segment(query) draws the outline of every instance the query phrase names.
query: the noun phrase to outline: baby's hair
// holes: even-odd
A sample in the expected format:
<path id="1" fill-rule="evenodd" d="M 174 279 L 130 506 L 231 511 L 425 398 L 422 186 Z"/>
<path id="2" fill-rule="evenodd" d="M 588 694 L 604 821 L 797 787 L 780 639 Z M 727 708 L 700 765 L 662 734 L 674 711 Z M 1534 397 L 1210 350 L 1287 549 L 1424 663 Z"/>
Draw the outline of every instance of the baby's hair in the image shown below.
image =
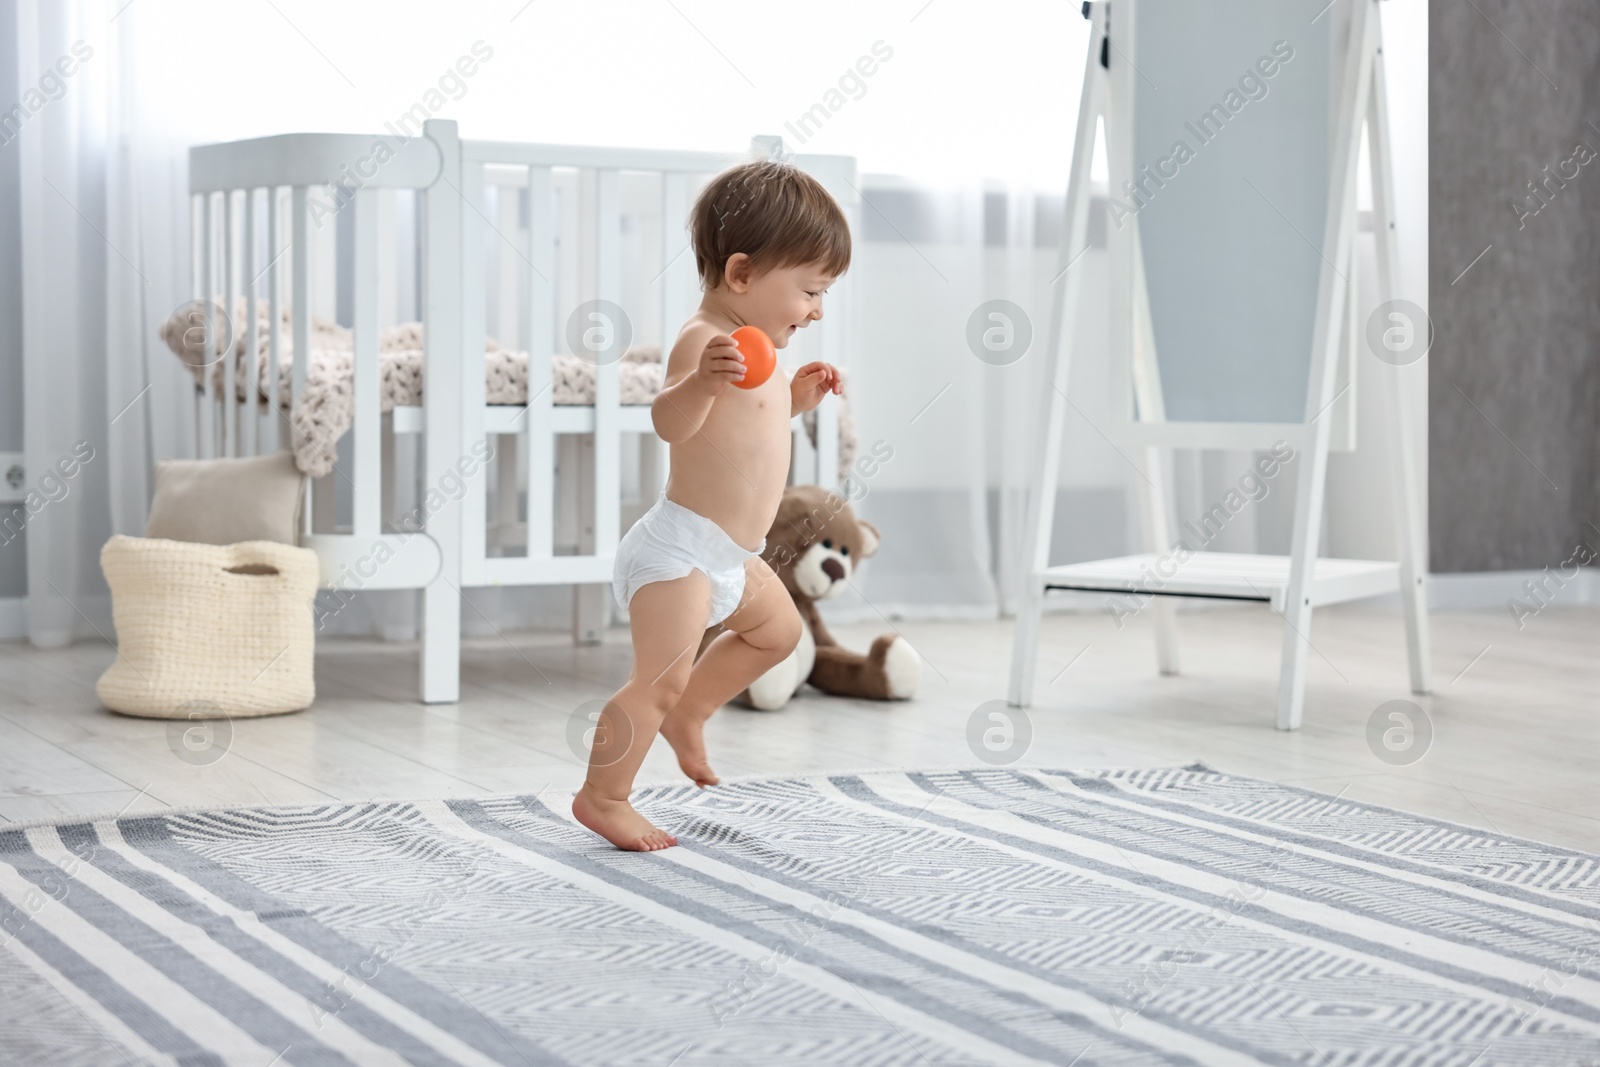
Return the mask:
<path id="1" fill-rule="evenodd" d="M 839 277 L 849 266 L 852 242 L 845 216 L 834 199 L 816 179 L 791 164 L 767 159 L 737 165 L 713 178 L 697 198 L 689 219 L 698 272 L 705 288 L 714 290 L 721 284 L 728 259 L 736 253 L 746 254 L 754 271 L 818 262 L 829 277 Z"/>

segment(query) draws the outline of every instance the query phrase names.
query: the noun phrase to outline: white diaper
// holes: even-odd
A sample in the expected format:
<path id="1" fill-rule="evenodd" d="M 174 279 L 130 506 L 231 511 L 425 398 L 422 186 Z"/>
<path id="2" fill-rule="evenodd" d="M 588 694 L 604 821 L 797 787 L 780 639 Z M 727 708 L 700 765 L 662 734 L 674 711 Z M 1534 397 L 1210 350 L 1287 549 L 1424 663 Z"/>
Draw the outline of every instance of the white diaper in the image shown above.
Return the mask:
<path id="1" fill-rule="evenodd" d="M 624 534 L 617 548 L 613 581 L 614 595 L 624 610 L 637 590 L 648 583 L 679 579 L 698 569 L 709 578 L 712 592 L 711 614 L 707 626 L 723 622 L 738 606 L 745 587 L 745 560 L 765 551 L 766 539 L 754 553 L 738 544 L 714 521 L 667 498 L 663 489 L 657 502 Z"/>

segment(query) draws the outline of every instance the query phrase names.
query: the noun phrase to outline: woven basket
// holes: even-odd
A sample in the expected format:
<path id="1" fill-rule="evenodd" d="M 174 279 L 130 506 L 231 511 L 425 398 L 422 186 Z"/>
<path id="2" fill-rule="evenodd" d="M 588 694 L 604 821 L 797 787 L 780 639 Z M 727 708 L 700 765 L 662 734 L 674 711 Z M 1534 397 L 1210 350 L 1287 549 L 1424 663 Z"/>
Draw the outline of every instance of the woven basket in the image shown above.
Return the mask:
<path id="1" fill-rule="evenodd" d="M 318 561 L 311 550 L 262 540 L 221 546 L 122 536 L 113 536 L 102 549 L 101 564 L 111 590 L 119 655 L 98 681 L 97 693 L 107 708 L 129 715 L 158 718 L 250 717 L 303 709 L 314 700 L 314 598 L 318 583 Z"/>

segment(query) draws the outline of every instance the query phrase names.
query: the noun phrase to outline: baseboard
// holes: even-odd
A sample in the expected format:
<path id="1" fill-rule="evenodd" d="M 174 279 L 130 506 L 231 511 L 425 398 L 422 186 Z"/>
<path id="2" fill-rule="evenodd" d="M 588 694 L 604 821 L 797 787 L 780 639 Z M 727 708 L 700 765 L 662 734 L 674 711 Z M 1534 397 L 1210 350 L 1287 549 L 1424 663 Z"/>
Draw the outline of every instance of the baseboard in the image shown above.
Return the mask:
<path id="1" fill-rule="evenodd" d="M 892 621 L 969 620 L 995 619 L 998 615 L 993 605 L 937 605 L 885 602 L 872 604 L 818 605 L 818 609 L 827 624 L 845 626 L 872 624 L 888 625 Z"/>
<path id="2" fill-rule="evenodd" d="M 91 640 L 99 636 L 115 641 L 110 594 L 83 594 L 73 598 L 71 615 L 62 614 L 62 627 L 55 633 L 48 635 L 42 647 L 62 647 L 78 640 Z M 28 638 L 27 611 L 27 598 L 23 597 L 0 598 L 0 640 L 18 640 Z"/>
<path id="3" fill-rule="evenodd" d="M 1507 609 L 1510 602 L 1519 601 L 1531 610 L 1547 603 L 1574 605 L 1600 603 L 1600 574 L 1592 567 L 1579 568 L 1576 575 L 1565 577 L 1558 568 L 1549 567 L 1539 570 L 1496 571 L 1432 575 L 1429 581 L 1431 610 L 1460 610 Z"/>
<path id="4" fill-rule="evenodd" d="M 21 597 L 0 597 L 0 640 L 15 640 L 24 637 L 26 633 L 26 599 Z"/>
<path id="5" fill-rule="evenodd" d="M 1431 611 L 1506 609 L 1509 601 L 1521 601 L 1531 609 L 1539 606 L 1531 596 L 1526 582 L 1545 590 L 1543 602 L 1575 605 L 1600 603 L 1600 575 L 1595 568 L 1582 568 L 1573 578 L 1564 578 L 1555 569 L 1438 574 L 1429 578 Z M 995 609 L 987 606 L 948 606 L 897 604 L 872 606 L 859 604 L 825 608 L 826 621 L 844 626 L 883 620 L 885 614 L 894 619 L 979 619 L 996 617 Z M 26 638 L 26 597 L 0 597 L 0 641 Z M 1079 596 L 1062 594 L 1046 598 L 1045 613 L 1105 613 L 1104 598 L 1087 594 Z M 333 628 L 332 633 L 356 633 L 366 637 L 373 632 L 371 619 L 363 618 L 353 626 Z M 1220 601 L 1180 605 L 1180 610 L 1208 610 L 1237 606 Z M 414 630 L 405 623 L 384 635 L 389 640 L 414 639 Z M 106 616 L 95 621 L 109 634 L 109 604 L 93 603 L 93 614 Z M 1396 604 L 1397 598 L 1390 596 L 1369 602 Z M 626 612 L 619 612 L 616 621 L 626 627 Z"/>

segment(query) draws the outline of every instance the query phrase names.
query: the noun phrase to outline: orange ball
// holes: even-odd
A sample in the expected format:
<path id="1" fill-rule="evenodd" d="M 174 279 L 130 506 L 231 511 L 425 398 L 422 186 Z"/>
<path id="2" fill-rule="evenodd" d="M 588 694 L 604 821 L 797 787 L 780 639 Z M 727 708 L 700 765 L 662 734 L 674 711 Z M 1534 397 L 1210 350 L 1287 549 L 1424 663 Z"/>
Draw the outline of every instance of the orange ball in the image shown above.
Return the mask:
<path id="1" fill-rule="evenodd" d="M 754 389 L 765 383 L 774 371 L 777 361 L 775 348 L 769 337 L 759 328 L 752 326 L 742 326 L 731 333 L 745 361 L 745 377 L 731 384 L 744 389 Z"/>

